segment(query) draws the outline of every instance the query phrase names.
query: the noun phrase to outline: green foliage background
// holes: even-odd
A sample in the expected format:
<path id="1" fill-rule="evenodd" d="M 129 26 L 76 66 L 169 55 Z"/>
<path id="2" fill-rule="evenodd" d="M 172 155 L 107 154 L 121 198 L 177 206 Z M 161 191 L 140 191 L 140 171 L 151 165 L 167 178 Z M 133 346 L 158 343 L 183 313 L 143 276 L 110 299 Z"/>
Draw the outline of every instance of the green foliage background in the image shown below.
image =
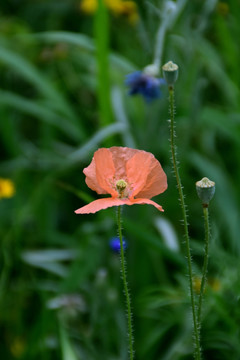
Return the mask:
<path id="1" fill-rule="evenodd" d="M 140 97 L 128 97 L 124 83 L 125 75 L 152 63 L 157 30 L 162 20 L 161 15 L 165 1 L 138 1 L 139 21 L 134 27 L 123 17 L 116 17 L 103 8 L 93 16 L 87 16 L 80 11 L 80 2 L 73 0 L 54 1 L 50 0 L 9 0 L 0 4 L 0 145 L 1 153 L 0 176 L 13 179 L 17 192 L 13 198 L 0 200 L 0 238 L 1 242 L 0 297 L 0 346 L 2 359 L 127 360 L 126 323 L 118 256 L 109 249 L 109 239 L 116 235 L 115 210 L 109 209 L 93 215 L 75 216 L 74 210 L 97 197 L 85 184 L 82 169 L 90 163 L 93 153 L 98 147 L 115 145 L 133 147 L 152 152 L 161 163 L 168 176 L 169 190 L 155 199 L 165 208 L 164 215 L 147 206 L 124 208 L 123 221 L 124 235 L 128 242 L 127 256 L 129 284 L 132 296 L 136 359 L 161 360 L 192 359 L 192 322 L 189 306 L 187 274 L 179 203 L 170 160 L 167 89 L 163 89 L 163 97 L 149 105 Z M 216 182 L 216 195 L 210 207 L 211 233 L 209 283 L 206 290 L 201 333 L 204 359 L 240 360 L 239 330 L 240 310 L 239 254 L 240 144 L 239 41 L 240 1 L 236 0 L 221 2 L 215 0 L 193 1 L 178 0 L 175 5 L 181 8 L 175 22 L 170 24 L 164 40 L 163 61 L 173 60 L 180 68 L 179 79 L 176 85 L 176 129 L 180 170 L 188 207 L 193 262 L 196 279 L 201 273 L 204 236 L 202 210 L 195 192 L 195 182 L 206 176 Z M 175 239 L 175 249 L 170 246 Z"/>

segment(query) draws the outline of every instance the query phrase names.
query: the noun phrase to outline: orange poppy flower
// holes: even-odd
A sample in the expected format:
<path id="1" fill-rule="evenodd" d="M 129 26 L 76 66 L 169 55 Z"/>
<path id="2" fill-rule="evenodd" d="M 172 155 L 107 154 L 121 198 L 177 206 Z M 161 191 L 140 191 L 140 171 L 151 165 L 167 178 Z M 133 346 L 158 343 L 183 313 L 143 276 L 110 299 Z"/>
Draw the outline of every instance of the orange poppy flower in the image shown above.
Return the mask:
<path id="1" fill-rule="evenodd" d="M 167 187 L 167 178 L 159 162 L 151 153 L 125 147 L 112 147 L 110 148 L 101 148 L 95 152 L 92 161 L 88 167 L 83 170 L 86 177 L 86 183 L 88 187 L 100 194 L 110 194 L 112 197 L 98 199 L 85 206 L 84 206 L 74 212 L 78 214 L 84 214 L 93 213 L 114 206 L 141 204 L 149 204 L 155 206 L 158 210 L 163 211 L 162 207 L 150 199 L 155 196 L 165 191 Z"/>

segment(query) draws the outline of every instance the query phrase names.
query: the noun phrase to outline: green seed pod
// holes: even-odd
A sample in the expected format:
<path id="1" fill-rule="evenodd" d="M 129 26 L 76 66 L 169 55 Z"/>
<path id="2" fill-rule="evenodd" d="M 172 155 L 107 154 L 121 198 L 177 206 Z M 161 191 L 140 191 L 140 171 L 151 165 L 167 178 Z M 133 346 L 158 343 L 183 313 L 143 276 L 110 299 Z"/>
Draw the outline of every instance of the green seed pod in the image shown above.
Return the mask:
<path id="1" fill-rule="evenodd" d="M 213 197 L 215 192 L 215 182 L 209 180 L 208 178 L 204 177 L 203 179 L 197 182 L 196 183 L 196 189 L 198 196 L 202 202 L 203 206 L 208 207 L 210 201 Z"/>
<path id="2" fill-rule="evenodd" d="M 176 81 L 178 77 L 178 65 L 174 64 L 171 60 L 164 65 L 162 67 L 163 72 L 163 76 L 166 81 L 168 85 L 169 86 L 173 86 Z"/>

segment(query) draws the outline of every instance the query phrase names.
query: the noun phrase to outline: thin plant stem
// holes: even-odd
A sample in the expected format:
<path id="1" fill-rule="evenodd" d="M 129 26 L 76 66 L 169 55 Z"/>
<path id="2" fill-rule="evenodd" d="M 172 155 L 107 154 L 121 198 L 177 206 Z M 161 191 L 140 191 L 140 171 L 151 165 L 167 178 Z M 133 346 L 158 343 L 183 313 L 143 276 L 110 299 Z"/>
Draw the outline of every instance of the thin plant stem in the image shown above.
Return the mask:
<path id="1" fill-rule="evenodd" d="M 164 41 L 168 26 L 168 17 L 166 16 L 164 20 L 160 25 L 157 32 L 156 39 L 155 51 L 153 64 L 158 68 L 160 67 L 161 63 L 162 53 L 163 51 Z"/>
<path id="2" fill-rule="evenodd" d="M 201 317 L 202 305 L 203 297 L 205 289 L 205 286 L 207 278 L 208 259 L 209 247 L 210 230 L 209 229 L 209 219 L 208 206 L 203 206 L 204 223 L 205 233 L 205 243 L 204 256 L 204 260 L 202 272 L 202 277 L 200 290 L 198 308 L 198 314 L 197 318 L 199 326 L 200 326 L 201 322 Z"/>
<path id="3" fill-rule="evenodd" d="M 161 11 L 157 10 L 155 11 L 159 14 L 160 18 L 160 23 L 157 31 L 155 44 L 153 64 L 157 67 L 155 68 L 160 68 L 162 60 L 162 56 L 164 47 L 164 44 L 168 29 L 171 29 L 178 16 L 181 12 L 186 4 L 187 4 L 187 0 L 176 1 L 178 2 L 165 1 L 165 2 Z M 152 6 L 153 8 L 154 10 L 154 6 Z"/>
<path id="4" fill-rule="evenodd" d="M 173 167 L 177 183 L 177 184 L 182 212 L 184 228 L 186 249 L 188 267 L 188 271 L 190 292 L 192 313 L 193 320 L 194 334 L 194 343 L 195 349 L 194 354 L 196 360 L 200 360 L 201 358 L 200 341 L 200 337 L 198 327 L 197 317 L 196 313 L 194 293 L 193 288 L 193 276 L 191 259 L 190 242 L 188 227 L 186 207 L 184 199 L 183 188 L 181 183 L 181 179 L 179 173 L 176 152 L 174 125 L 174 87 L 169 85 L 169 91 L 170 113 L 170 138 L 172 159 Z"/>
<path id="5" fill-rule="evenodd" d="M 124 289 L 125 298 L 126 302 L 127 310 L 128 333 L 128 346 L 129 350 L 130 360 L 133 360 L 134 356 L 133 343 L 133 330 L 132 321 L 131 306 L 129 290 L 128 289 L 127 278 L 126 263 L 124 255 L 124 251 L 122 234 L 121 221 L 121 208 L 122 207 L 118 206 L 117 220 L 118 224 L 118 229 L 121 251 L 120 249 L 121 270 Z"/>

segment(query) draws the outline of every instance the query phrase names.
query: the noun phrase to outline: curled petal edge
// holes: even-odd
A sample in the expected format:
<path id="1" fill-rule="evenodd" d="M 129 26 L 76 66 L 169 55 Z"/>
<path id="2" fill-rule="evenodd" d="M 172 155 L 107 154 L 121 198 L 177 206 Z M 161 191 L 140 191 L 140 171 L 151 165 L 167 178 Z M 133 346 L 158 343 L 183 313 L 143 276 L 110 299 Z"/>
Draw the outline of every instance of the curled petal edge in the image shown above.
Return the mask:
<path id="1" fill-rule="evenodd" d="M 164 212 L 164 210 L 161 205 L 160 205 L 153 201 L 149 199 L 143 198 L 136 198 L 138 199 L 128 200 L 130 203 L 126 204 L 128 205 L 141 204 L 145 204 L 152 205 L 158 209 L 160 211 Z"/>
<path id="2" fill-rule="evenodd" d="M 102 198 L 94 201 L 76 210 L 75 211 L 76 214 L 84 214 L 95 213 L 101 210 L 107 209 L 107 208 L 115 206 L 129 205 L 140 204 L 147 204 L 152 205 L 155 207 L 160 211 L 164 211 L 163 209 L 160 205 L 153 201 L 149 199 L 131 199 L 133 200 L 127 199 L 106 198 Z"/>

